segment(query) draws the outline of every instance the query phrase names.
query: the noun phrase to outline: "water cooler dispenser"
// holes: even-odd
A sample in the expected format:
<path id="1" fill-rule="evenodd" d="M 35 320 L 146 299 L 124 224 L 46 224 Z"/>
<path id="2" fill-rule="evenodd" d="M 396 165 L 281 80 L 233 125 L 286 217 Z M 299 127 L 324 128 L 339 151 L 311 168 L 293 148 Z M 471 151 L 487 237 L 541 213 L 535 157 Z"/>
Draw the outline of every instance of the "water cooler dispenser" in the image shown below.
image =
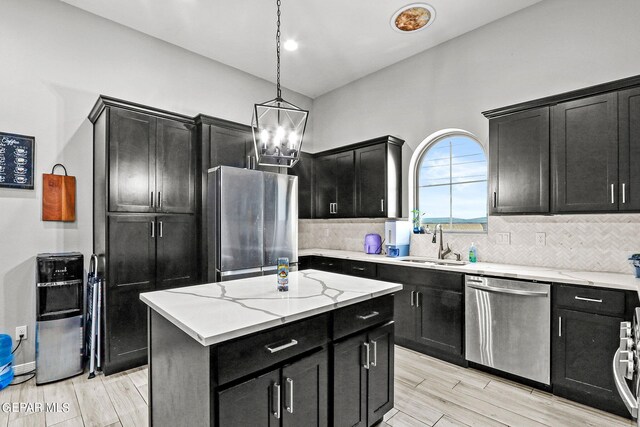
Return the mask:
<path id="1" fill-rule="evenodd" d="M 42 384 L 66 378 L 83 373 L 83 328 L 84 284 L 83 255 L 79 253 L 63 253 L 59 254 L 40 254 L 37 258 L 36 287 L 36 384 Z"/>
<path id="2" fill-rule="evenodd" d="M 387 255 L 391 257 L 408 256 L 409 254 L 410 239 L 412 230 L 412 223 L 406 220 L 387 220 L 385 223 L 385 234 Z"/>

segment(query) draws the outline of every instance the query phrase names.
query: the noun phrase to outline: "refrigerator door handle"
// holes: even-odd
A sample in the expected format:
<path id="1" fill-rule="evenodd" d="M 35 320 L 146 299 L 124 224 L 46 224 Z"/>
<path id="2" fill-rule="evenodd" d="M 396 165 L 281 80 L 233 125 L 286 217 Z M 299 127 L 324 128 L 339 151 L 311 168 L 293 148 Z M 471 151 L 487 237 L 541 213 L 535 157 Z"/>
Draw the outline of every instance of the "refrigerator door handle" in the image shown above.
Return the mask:
<path id="1" fill-rule="evenodd" d="M 240 275 L 247 274 L 255 273 L 259 273 L 263 272 L 261 267 L 257 267 L 257 268 L 244 269 L 240 270 L 226 271 L 221 272 L 220 275 L 223 277 Z"/>

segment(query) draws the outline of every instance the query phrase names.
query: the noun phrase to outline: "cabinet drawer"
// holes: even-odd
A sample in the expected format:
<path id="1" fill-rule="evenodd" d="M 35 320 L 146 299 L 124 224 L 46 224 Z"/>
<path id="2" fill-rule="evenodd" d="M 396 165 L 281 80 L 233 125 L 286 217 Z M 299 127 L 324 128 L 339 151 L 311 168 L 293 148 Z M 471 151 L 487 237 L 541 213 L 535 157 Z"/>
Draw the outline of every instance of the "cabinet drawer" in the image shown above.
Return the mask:
<path id="1" fill-rule="evenodd" d="M 217 348 L 218 366 L 218 379 L 220 385 L 268 367 L 307 351 L 325 344 L 329 341 L 329 313 L 315 317 L 284 325 L 227 343 L 222 344 Z"/>
<path id="2" fill-rule="evenodd" d="M 376 264 L 368 262 L 354 261 L 345 261 L 343 268 L 344 274 L 361 277 L 375 279 L 377 276 L 377 268 Z"/>
<path id="3" fill-rule="evenodd" d="M 311 258 L 310 268 L 325 271 L 341 274 L 343 273 L 344 260 L 335 258 L 331 258 L 316 256 Z"/>
<path id="4" fill-rule="evenodd" d="M 433 287 L 441 289 L 463 292 L 464 286 L 464 279 L 463 274 L 419 267 L 412 267 L 385 265 L 380 264 L 378 268 L 379 279 L 384 281 L 399 282 L 399 283 Z"/>
<path id="5" fill-rule="evenodd" d="M 555 300 L 556 306 L 561 306 L 575 310 L 593 313 L 597 313 L 617 315 L 623 315 L 625 311 L 625 297 L 624 292 L 620 291 L 594 288 L 579 287 L 564 285 L 560 285 L 555 287 Z"/>
<path id="6" fill-rule="evenodd" d="M 393 319 L 393 295 L 388 295 L 366 301 L 339 309 L 334 312 L 333 337 L 334 340 L 344 337 L 350 334 Z"/>

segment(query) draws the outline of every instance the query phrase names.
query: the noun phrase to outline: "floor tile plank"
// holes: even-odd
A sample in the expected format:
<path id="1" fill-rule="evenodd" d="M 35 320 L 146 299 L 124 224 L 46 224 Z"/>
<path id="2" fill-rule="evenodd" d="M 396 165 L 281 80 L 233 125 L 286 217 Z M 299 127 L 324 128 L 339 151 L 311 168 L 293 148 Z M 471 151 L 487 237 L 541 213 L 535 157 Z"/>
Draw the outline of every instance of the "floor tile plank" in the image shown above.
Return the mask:
<path id="1" fill-rule="evenodd" d="M 93 380 L 74 383 L 74 387 L 78 401 L 84 424 L 87 427 L 101 427 L 118 422 L 120 421 L 115 410 L 108 393 L 102 381 L 94 379 Z"/>
<path id="2" fill-rule="evenodd" d="M 58 411 L 47 411 L 45 415 L 47 427 L 67 421 L 81 416 L 77 400 L 73 383 L 70 379 L 60 382 L 49 384 L 43 386 L 44 399 L 47 404 L 56 404 L 58 409 L 62 409 L 64 403 L 68 404 L 68 412 Z"/>

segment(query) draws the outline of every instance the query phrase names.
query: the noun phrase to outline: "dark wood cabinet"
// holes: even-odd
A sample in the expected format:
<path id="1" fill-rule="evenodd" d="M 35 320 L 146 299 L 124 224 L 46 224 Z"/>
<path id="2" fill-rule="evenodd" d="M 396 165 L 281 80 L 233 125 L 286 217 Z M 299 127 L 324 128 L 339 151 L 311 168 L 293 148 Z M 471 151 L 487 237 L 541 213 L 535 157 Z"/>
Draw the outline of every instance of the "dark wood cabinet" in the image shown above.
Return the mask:
<path id="1" fill-rule="evenodd" d="M 447 290 L 425 286 L 418 286 L 416 298 L 417 317 L 415 340 L 434 349 L 463 358 L 463 336 L 462 332 L 464 328 L 463 316 L 464 310 L 464 297 L 462 292 L 451 290 Z"/>
<path id="2" fill-rule="evenodd" d="M 206 174 L 209 168 L 220 166 L 226 166 L 242 168 L 252 168 L 253 162 L 250 156 L 253 139 L 250 126 L 204 115 L 198 115 L 196 119 L 198 130 L 199 139 L 202 146 L 204 167 L 202 172 Z"/>
<path id="3" fill-rule="evenodd" d="M 312 154 L 302 152 L 300 159 L 296 165 L 288 170 L 288 175 L 298 176 L 298 219 L 310 219 L 314 217 L 314 194 L 313 190 L 314 182 L 314 158 Z"/>
<path id="4" fill-rule="evenodd" d="M 416 338 L 416 310 L 417 308 L 415 303 L 416 287 L 412 285 L 403 285 L 403 289 L 395 294 L 394 303 L 394 309 L 395 335 L 397 340 L 409 340 L 414 341 Z"/>
<path id="5" fill-rule="evenodd" d="M 391 136 L 387 136 L 316 154 L 314 166 L 315 187 L 315 218 L 391 217 L 401 217 L 401 149 L 403 141 Z"/>
<path id="6" fill-rule="evenodd" d="M 109 153 L 109 210 L 113 212 L 138 212 L 193 213 L 195 209 L 195 172 L 196 158 L 193 125 L 183 122 L 155 117 L 151 115 L 119 108 L 110 108 Z"/>
<path id="7" fill-rule="evenodd" d="M 554 210 L 558 212 L 605 211 L 614 211 L 618 209 L 618 110 L 616 93 L 609 93 L 562 103 L 552 107 L 552 144 L 553 182 Z"/>
<path id="8" fill-rule="evenodd" d="M 371 426 L 380 421 L 386 412 L 393 408 L 394 400 L 394 391 L 393 387 L 394 375 L 394 324 L 392 322 L 334 344 L 333 360 L 334 372 L 333 397 L 333 426 Z"/>
<path id="9" fill-rule="evenodd" d="M 619 92 L 618 104 L 619 108 L 619 208 L 622 211 L 640 211 L 640 90 L 640 86 Z"/>
<path id="10" fill-rule="evenodd" d="M 109 111 L 108 149 L 109 153 L 108 182 L 108 210 L 115 212 L 155 212 L 155 207 L 154 199 L 155 195 L 156 124 L 157 119 L 149 115 L 125 109 L 113 108 Z"/>
<path id="11" fill-rule="evenodd" d="M 156 164 L 156 188 L 157 194 L 156 211 L 166 213 L 195 213 L 195 201 L 196 159 L 194 133 L 194 125 L 166 119 L 159 119 L 157 123 Z"/>
<path id="12" fill-rule="evenodd" d="M 198 262 L 196 248 L 196 240 L 192 237 L 196 236 L 196 221 L 193 215 L 165 215 L 157 217 L 157 264 L 156 289 L 160 290 L 193 284 L 198 281 L 197 272 Z"/>
<path id="13" fill-rule="evenodd" d="M 281 421 L 275 416 L 281 409 L 276 407 L 277 403 L 282 400 L 276 395 L 280 378 L 280 373 L 278 369 L 217 393 L 219 412 L 219 426 L 252 426 L 279 427 Z"/>
<path id="14" fill-rule="evenodd" d="M 489 198 L 490 214 L 507 214 L 548 213 L 550 208 L 549 193 L 550 122 L 549 117 L 549 107 L 538 108 L 491 119 L 489 123 L 490 188 Z"/>
<path id="15" fill-rule="evenodd" d="M 397 182 L 401 180 L 400 169 L 396 169 L 401 164 L 401 145 L 392 144 L 385 142 L 355 150 L 356 203 L 356 217 L 397 217 L 401 216 L 400 200 L 401 194 L 396 191 Z"/>

